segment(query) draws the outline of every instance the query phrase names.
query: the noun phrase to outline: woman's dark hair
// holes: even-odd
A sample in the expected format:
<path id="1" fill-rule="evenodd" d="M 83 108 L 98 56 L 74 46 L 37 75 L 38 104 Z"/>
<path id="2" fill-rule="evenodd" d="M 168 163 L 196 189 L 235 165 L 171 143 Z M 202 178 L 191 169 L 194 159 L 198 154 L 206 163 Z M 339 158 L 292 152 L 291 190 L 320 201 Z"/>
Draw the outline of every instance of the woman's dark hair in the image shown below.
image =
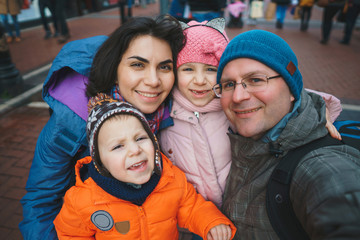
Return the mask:
<path id="1" fill-rule="evenodd" d="M 149 17 L 138 17 L 130 20 L 114 31 L 106 41 L 102 45 L 99 49 L 94 58 L 91 69 L 89 78 L 89 82 L 87 86 L 86 93 L 88 97 L 96 96 L 97 93 L 108 93 L 117 81 L 117 69 L 123 55 L 129 47 L 130 42 L 138 36 L 149 35 L 166 41 L 170 46 L 172 53 L 174 66 L 173 70 L 176 79 L 176 63 L 178 54 L 185 44 L 185 38 L 180 23 L 174 18 L 168 15 L 164 15 L 153 19 Z"/>

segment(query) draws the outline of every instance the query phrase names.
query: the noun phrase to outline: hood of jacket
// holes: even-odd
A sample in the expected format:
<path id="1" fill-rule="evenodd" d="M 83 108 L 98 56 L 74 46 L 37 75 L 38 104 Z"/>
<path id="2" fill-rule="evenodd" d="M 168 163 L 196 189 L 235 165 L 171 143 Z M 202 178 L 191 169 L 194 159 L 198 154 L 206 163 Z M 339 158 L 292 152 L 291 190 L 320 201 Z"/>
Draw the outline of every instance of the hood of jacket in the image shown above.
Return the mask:
<path id="1" fill-rule="evenodd" d="M 55 110 L 58 106 L 60 104 L 64 105 L 69 108 L 85 121 L 88 115 L 87 108 L 88 99 L 85 93 L 87 83 L 93 59 L 98 49 L 108 37 L 106 36 L 96 36 L 88 38 L 74 41 L 66 43 L 54 60 L 48 74 L 43 86 L 43 99 L 47 102 L 51 109 Z"/>

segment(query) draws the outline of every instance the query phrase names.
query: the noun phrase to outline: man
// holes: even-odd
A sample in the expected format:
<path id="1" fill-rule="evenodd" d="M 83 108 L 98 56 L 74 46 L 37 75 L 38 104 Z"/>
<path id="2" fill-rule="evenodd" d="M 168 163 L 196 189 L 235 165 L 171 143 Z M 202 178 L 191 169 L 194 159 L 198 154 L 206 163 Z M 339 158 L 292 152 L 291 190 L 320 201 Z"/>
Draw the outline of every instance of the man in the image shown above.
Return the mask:
<path id="1" fill-rule="evenodd" d="M 270 176 L 281 158 L 290 150 L 329 134 L 325 127 L 325 105 L 321 97 L 303 90 L 302 76 L 298 68 L 297 58 L 287 43 L 275 34 L 261 30 L 252 30 L 239 35 L 230 42 L 222 56 L 218 70 L 218 84 L 213 87 L 216 95 L 221 98 L 221 104 L 226 115 L 233 127 L 233 133 L 229 133 L 233 161 L 224 195 L 223 212 L 231 219 L 238 229 L 235 239 L 279 239 L 271 225 L 266 211 L 266 187 Z M 346 145 L 337 145 L 322 148 L 305 155 L 296 169 L 291 182 L 290 195 L 295 213 L 302 226 L 311 239 L 359 239 L 360 232 L 360 152 Z"/>

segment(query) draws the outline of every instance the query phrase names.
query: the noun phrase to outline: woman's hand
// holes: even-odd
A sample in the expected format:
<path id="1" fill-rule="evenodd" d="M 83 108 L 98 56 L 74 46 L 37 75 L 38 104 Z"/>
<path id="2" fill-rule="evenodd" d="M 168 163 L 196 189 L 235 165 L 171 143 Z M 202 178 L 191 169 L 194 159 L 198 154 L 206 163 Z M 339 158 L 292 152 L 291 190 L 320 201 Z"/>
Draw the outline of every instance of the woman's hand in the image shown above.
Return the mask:
<path id="1" fill-rule="evenodd" d="M 332 137 L 336 139 L 340 140 L 342 139 L 340 134 L 337 130 L 336 128 L 332 123 L 330 119 L 328 108 L 326 108 L 326 118 L 327 122 L 325 126 L 329 132 Z"/>
<path id="2" fill-rule="evenodd" d="M 209 233 L 207 235 L 207 240 L 229 240 L 232 234 L 231 235 L 231 230 L 230 226 L 224 224 L 220 224 L 210 229 Z"/>

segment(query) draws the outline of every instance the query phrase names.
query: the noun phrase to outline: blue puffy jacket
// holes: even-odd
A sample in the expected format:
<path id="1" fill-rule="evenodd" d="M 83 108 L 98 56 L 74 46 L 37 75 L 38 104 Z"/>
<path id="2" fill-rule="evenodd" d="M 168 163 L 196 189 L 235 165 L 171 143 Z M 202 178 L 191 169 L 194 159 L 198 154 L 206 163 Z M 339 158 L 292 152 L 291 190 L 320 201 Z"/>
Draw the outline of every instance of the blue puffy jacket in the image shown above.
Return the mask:
<path id="1" fill-rule="evenodd" d="M 53 62 L 52 66 L 43 87 L 43 98 L 49 105 L 53 112 L 49 120 L 43 129 L 38 139 L 32 164 L 28 180 L 26 186 L 27 193 L 21 201 L 23 208 L 23 214 L 24 218 L 19 226 L 25 240 L 30 239 L 34 240 L 37 239 L 45 240 L 57 239 L 53 221 L 60 210 L 63 202 L 63 197 L 68 188 L 74 185 L 75 178 L 74 171 L 74 165 L 76 160 L 89 155 L 88 145 L 86 137 L 87 99 L 85 93 L 85 89 L 93 58 L 98 48 L 108 38 L 105 36 L 97 36 L 81 40 L 74 41 L 65 45 Z"/>

